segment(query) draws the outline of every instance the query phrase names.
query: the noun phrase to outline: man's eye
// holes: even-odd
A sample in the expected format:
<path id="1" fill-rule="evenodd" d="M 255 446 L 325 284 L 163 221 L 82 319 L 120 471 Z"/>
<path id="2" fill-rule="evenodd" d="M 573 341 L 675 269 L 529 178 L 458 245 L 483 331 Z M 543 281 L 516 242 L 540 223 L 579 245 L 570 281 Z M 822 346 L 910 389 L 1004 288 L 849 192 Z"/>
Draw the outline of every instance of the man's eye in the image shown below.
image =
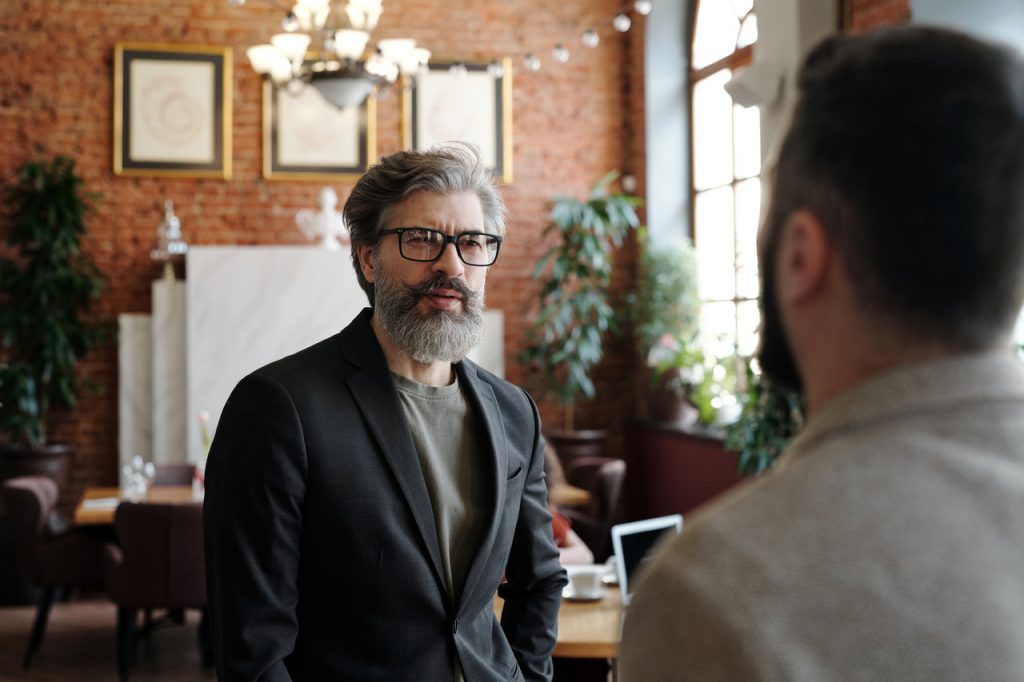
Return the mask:
<path id="1" fill-rule="evenodd" d="M 426 230 L 413 230 L 405 232 L 405 239 L 408 244 L 424 244 L 436 241 L 436 235 Z"/>

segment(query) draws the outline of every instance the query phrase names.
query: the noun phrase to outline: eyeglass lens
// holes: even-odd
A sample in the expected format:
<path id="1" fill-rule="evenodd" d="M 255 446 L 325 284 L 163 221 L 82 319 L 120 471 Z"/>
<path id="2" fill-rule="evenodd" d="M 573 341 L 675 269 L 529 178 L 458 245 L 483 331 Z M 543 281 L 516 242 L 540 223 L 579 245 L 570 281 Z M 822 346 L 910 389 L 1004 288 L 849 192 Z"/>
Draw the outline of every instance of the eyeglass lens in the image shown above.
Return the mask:
<path id="1" fill-rule="evenodd" d="M 400 247 L 402 256 L 409 259 L 421 261 L 433 261 L 441 255 L 449 240 L 445 233 L 425 228 L 404 229 L 400 234 Z M 465 264 L 483 266 L 492 264 L 496 259 L 501 240 L 497 236 L 476 232 L 467 232 L 459 235 L 454 239 L 458 254 Z"/>

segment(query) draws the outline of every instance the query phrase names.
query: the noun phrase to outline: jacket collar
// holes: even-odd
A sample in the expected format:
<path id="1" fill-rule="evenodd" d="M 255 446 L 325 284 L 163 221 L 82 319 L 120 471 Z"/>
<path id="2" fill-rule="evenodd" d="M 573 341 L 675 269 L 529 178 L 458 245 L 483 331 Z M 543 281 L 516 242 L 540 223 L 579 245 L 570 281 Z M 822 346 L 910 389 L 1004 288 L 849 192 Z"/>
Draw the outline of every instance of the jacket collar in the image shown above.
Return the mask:
<path id="1" fill-rule="evenodd" d="M 370 324 L 373 309 L 365 308 L 341 333 L 341 351 L 345 360 L 363 371 L 354 373 L 347 379 L 347 383 L 364 418 L 409 507 L 434 568 L 439 585 L 447 591 L 431 501 L 408 426 L 402 416 L 403 410 L 382 350 Z M 478 375 L 476 366 L 467 359 L 456 364 L 456 370 L 468 402 L 481 425 L 480 446 L 488 467 L 487 474 L 494 490 L 493 503 L 479 547 L 470 566 L 461 594 L 460 607 L 466 603 L 477 584 L 491 554 L 501 519 L 500 512 L 505 503 L 507 456 L 505 430 L 492 387 Z"/>

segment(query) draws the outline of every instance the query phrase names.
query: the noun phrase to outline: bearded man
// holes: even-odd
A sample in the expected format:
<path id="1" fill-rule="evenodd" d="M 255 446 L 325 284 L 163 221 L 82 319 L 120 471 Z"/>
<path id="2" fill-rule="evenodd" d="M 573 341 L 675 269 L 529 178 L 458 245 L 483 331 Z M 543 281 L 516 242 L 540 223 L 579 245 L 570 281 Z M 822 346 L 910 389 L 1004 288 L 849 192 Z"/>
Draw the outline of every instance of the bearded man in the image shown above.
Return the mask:
<path id="1" fill-rule="evenodd" d="M 1024 300 L 1024 71 L 1019 53 L 938 28 L 908 27 L 826 39 L 807 56 L 797 80 L 797 103 L 774 170 L 770 208 L 760 236 L 762 333 L 759 362 L 770 379 L 803 392 L 809 419 L 771 473 L 706 507 L 647 565 L 626 618 L 621 648 L 624 680 L 776 681 L 868 680 L 1017 682 L 1024 679 L 1024 369 L 1012 350 L 1012 331 Z"/>
<path id="2" fill-rule="evenodd" d="M 553 540 L 546 498 L 543 446 L 537 409 L 525 392 L 464 359 L 481 336 L 485 278 L 498 256 L 504 233 L 505 204 L 473 148 L 448 144 L 423 152 L 400 152 L 384 158 L 357 182 L 344 209 L 357 277 L 372 304 L 337 335 L 252 373 L 240 382 L 226 404 L 206 468 L 205 543 L 211 636 L 220 680 L 550 680 L 561 589 L 566 581 Z M 500 624 L 491 604 L 497 589 L 505 601 Z"/>

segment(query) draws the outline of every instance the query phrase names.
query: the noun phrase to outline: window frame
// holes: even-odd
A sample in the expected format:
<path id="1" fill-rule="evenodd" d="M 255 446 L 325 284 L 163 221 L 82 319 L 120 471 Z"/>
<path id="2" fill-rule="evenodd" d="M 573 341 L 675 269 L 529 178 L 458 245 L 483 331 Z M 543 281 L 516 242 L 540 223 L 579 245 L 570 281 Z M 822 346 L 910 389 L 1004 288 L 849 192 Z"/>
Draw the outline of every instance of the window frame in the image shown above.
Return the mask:
<path id="1" fill-rule="evenodd" d="M 733 312 L 732 339 L 732 353 L 740 356 L 740 304 L 758 300 L 757 296 L 752 297 L 740 296 L 738 256 L 740 252 L 737 248 L 739 227 L 736 199 L 736 188 L 739 183 L 762 178 L 762 173 L 739 179 L 736 174 L 736 153 L 731 154 L 732 178 L 729 183 L 698 190 L 696 186 L 695 122 L 694 107 L 694 88 L 701 81 L 725 69 L 733 71 L 752 64 L 755 41 L 749 45 L 735 48 L 733 52 L 708 65 L 699 68 L 689 67 L 687 88 L 688 136 L 690 162 L 689 193 L 689 216 L 691 237 L 699 257 L 700 249 L 697 231 L 697 197 L 701 194 L 726 187 L 732 189 L 733 231 L 733 297 L 729 299 L 708 299 L 699 292 L 701 305 L 724 303 L 732 305 Z M 690 34 L 688 38 L 687 49 L 688 62 L 692 65 L 694 45 L 699 27 L 698 22 L 701 0 L 694 0 Z M 745 16 L 756 15 L 756 6 Z M 735 141 L 735 128 L 732 135 Z M 733 102 L 733 106 L 740 106 Z"/>

